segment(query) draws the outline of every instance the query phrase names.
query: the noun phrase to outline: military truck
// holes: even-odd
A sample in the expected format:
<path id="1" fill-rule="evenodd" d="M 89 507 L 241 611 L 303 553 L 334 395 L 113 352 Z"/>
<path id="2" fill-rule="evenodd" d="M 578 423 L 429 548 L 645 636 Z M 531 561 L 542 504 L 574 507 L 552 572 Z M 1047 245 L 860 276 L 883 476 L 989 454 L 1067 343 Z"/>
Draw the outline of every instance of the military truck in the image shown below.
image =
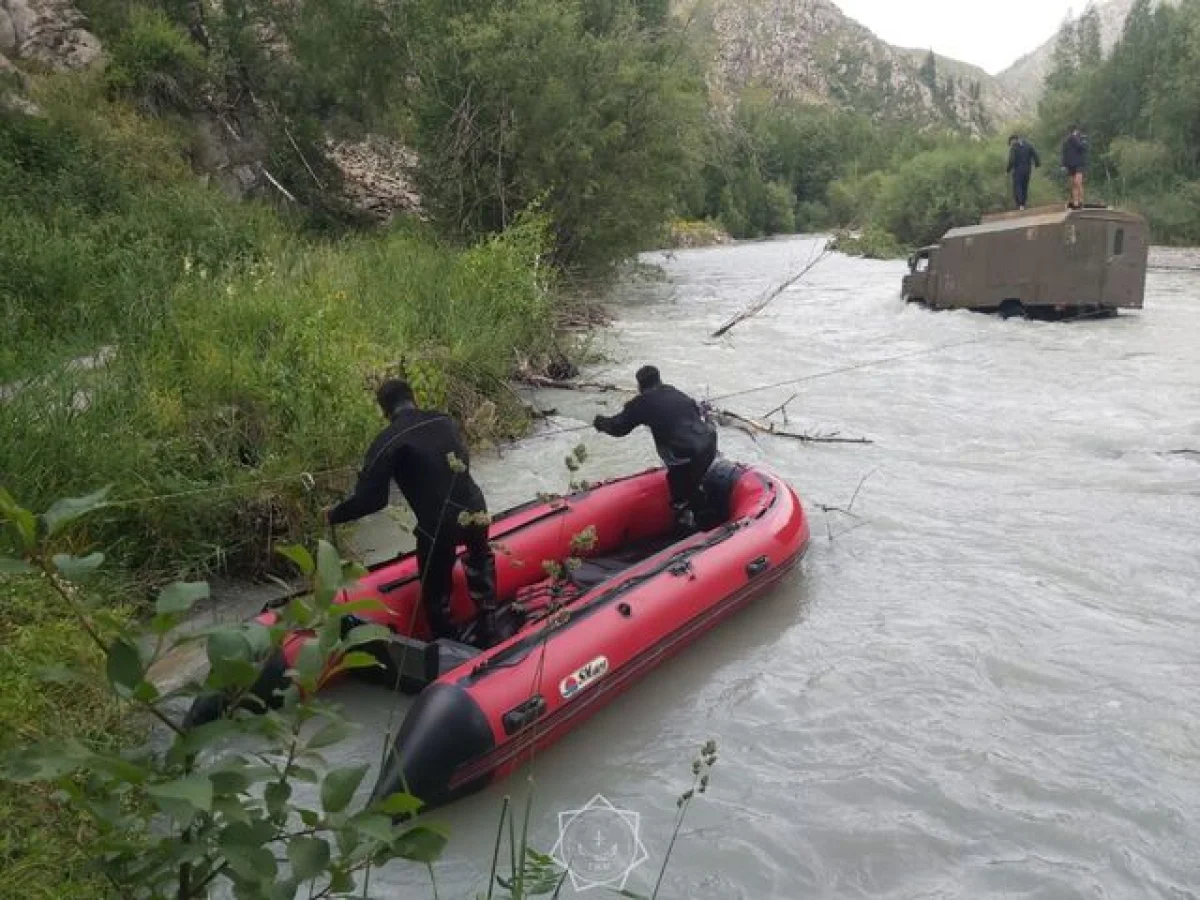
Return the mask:
<path id="1" fill-rule="evenodd" d="M 1150 234 L 1145 219 L 1135 214 L 1099 206 L 1072 210 L 1056 206 L 983 216 L 980 225 L 951 229 L 938 244 L 917 250 L 909 259 L 910 274 L 903 279 L 903 299 L 935 309 L 966 309 L 998 313 L 1006 317 L 1063 318 L 1091 314 L 1115 314 L 1118 309 L 1143 309 Z"/>

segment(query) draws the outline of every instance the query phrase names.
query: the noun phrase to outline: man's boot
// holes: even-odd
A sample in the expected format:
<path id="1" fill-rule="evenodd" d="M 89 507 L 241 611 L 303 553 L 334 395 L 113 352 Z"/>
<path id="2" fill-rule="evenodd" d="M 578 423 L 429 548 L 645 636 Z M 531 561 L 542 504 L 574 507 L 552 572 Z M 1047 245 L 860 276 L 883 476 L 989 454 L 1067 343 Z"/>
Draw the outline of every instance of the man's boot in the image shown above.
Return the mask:
<path id="1" fill-rule="evenodd" d="M 696 532 L 696 524 L 694 515 L 689 505 L 685 502 L 672 504 L 673 515 L 677 531 L 687 535 Z"/>

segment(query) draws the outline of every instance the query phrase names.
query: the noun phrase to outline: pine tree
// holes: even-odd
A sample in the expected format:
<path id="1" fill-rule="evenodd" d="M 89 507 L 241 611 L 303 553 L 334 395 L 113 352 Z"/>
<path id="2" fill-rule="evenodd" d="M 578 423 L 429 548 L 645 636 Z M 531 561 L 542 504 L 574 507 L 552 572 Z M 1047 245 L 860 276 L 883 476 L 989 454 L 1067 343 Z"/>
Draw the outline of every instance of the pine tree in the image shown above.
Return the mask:
<path id="1" fill-rule="evenodd" d="M 937 63 L 936 56 L 932 50 L 930 50 L 918 73 L 922 82 L 928 86 L 931 91 L 936 91 L 937 85 Z"/>
<path id="2" fill-rule="evenodd" d="M 1076 26 L 1076 49 L 1079 69 L 1084 70 L 1094 70 L 1103 60 L 1103 52 L 1100 15 L 1095 5 L 1090 5 Z"/>
<path id="3" fill-rule="evenodd" d="M 1078 71 L 1079 51 L 1078 35 L 1075 23 L 1069 19 L 1062 25 L 1058 34 L 1052 57 L 1051 70 L 1046 80 L 1046 93 L 1052 93 L 1069 87 Z"/>

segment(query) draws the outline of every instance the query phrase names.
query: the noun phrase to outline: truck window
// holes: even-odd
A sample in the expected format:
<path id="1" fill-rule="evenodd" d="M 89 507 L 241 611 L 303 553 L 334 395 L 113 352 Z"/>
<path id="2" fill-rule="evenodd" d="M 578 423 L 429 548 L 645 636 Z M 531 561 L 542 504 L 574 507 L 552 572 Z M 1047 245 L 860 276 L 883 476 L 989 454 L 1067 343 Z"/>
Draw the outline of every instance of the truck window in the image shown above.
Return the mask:
<path id="1" fill-rule="evenodd" d="M 916 258 L 914 271 L 918 273 L 923 273 L 928 271 L 929 267 L 929 255 L 921 255 Z"/>
<path id="2" fill-rule="evenodd" d="M 1117 228 L 1114 234 L 1112 256 L 1119 256 L 1123 255 L 1125 236 L 1125 230 L 1122 228 Z"/>

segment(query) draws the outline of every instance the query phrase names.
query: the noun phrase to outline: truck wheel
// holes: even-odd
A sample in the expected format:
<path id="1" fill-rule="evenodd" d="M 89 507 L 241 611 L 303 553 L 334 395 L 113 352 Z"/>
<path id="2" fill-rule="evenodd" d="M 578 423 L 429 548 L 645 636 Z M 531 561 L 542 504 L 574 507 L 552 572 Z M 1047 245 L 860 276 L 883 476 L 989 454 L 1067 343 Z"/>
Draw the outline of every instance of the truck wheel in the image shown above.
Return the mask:
<path id="1" fill-rule="evenodd" d="M 1027 316 L 1026 310 L 1020 300 L 1010 299 L 1003 302 L 999 309 L 999 314 L 1002 319 L 1007 319 L 1016 317 L 1023 318 Z"/>

